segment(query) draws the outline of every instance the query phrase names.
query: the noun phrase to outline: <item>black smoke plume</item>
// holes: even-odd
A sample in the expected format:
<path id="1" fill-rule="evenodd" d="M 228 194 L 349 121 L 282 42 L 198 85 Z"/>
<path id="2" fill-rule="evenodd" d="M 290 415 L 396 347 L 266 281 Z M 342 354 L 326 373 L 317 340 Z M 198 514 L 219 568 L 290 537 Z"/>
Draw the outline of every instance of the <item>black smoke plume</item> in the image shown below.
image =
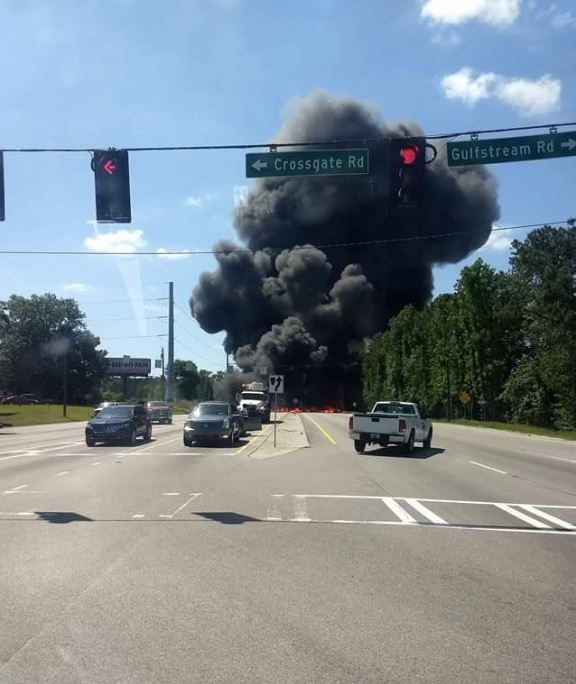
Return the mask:
<path id="1" fill-rule="evenodd" d="M 337 383 L 347 379 L 365 339 L 387 327 L 389 319 L 410 303 L 420 308 L 430 300 L 433 288 L 433 265 L 458 262 L 485 243 L 499 214 L 496 182 L 484 166 L 448 167 L 442 141 L 436 141 L 439 152 L 437 159 L 426 167 L 424 211 L 420 218 L 391 218 L 387 211 L 387 183 L 386 150 L 381 144 L 371 147 L 371 176 L 271 178 L 254 181 L 246 200 L 235 209 L 234 225 L 242 246 L 224 240 L 215 245 L 218 270 L 202 273 L 190 299 L 191 312 L 206 332 L 226 331 L 225 347 L 243 371 L 258 373 L 260 368 L 293 374 L 292 392 L 313 401 L 310 386 L 329 378 Z M 274 142 L 342 141 L 423 135 L 416 123 L 385 124 L 374 110 L 354 99 L 334 97 L 320 91 L 299 102 Z M 417 238 L 446 234 L 454 235 L 432 239 Z M 388 244 L 360 244 L 388 240 Z M 238 253 L 239 247 L 251 250 Z"/>

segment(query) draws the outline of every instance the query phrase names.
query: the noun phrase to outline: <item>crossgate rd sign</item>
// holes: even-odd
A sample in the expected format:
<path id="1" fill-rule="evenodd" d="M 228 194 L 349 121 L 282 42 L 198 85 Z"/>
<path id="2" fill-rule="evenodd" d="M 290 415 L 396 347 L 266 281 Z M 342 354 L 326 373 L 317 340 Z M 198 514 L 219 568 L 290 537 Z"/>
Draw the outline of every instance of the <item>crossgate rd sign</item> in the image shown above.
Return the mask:
<path id="1" fill-rule="evenodd" d="M 269 378 L 269 394 L 284 394 L 284 375 L 270 375 Z"/>
<path id="2" fill-rule="evenodd" d="M 369 173 L 369 149 L 336 149 L 326 150 L 317 150 L 270 153 L 247 153 L 246 158 L 246 177 L 251 178 L 267 177 L 308 176 L 347 175 L 365 175 Z"/>
<path id="3" fill-rule="evenodd" d="M 447 142 L 448 166 L 455 166 L 512 162 L 535 160 L 561 157 L 576 156 L 576 131 L 529 136 L 493 139 Z"/>

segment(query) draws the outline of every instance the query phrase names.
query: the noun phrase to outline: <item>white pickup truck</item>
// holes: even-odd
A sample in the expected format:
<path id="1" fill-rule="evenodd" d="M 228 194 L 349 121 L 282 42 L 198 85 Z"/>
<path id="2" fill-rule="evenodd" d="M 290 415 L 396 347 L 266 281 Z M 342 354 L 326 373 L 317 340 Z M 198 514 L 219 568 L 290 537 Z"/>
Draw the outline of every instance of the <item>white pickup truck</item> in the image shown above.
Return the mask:
<path id="1" fill-rule="evenodd" d="M 370 413 L 357 413 L 349 417 L 349 433 L 358 454 L 364 452 L 366 445 L 377 444 L 384 447 L 393 444 L 403 446 L 406 453 L 413 454 L 415 442 L 421 442 L 424 449 L 430 449 L 432 440 L 433 431 L 431 423 L 415 403 L 392 401 L 380 401 L 375 404 Z"/>

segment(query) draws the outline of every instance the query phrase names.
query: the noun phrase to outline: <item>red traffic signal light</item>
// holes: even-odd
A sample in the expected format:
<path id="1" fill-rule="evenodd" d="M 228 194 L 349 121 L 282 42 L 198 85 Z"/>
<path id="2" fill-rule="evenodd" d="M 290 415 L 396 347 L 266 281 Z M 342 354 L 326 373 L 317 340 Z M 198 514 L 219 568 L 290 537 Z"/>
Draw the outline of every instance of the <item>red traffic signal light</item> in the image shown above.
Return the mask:
<path id="1" fill-rule="evenodd" d="M 403 164 L 407 166 L 414 164 L 417 160 L 420 153 L 420 147 L 416 144 L 407 144 L 400 148 L 400 154 Z"/>
<path id="2" fill-rule="evenodd" d="M 426 140 L 422 137 L 416 138 L 395 138 L 390 141 L 389 172 L 389 198 L 388 205 L 389 213 L 395 215 L 417 215 L 422 211 L 423 198 Z"/>
<path id="3" fill-rule="evenodd" d="M 131 222 L 131 212 L 128 151 L 111 149 L 106 151 L 97 149 L 94 153 L 93 168 L 95 176 L 96 212 L 97 222 L 125 223 Z"/>

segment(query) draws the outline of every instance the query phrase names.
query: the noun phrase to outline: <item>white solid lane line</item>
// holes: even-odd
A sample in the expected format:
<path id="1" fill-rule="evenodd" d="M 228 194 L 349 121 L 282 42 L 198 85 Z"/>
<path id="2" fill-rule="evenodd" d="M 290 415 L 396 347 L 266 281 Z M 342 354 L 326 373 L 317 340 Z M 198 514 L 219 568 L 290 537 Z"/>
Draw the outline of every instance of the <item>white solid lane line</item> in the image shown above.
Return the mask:
<path id="1" fill-rule="evenodd" d="M 408 498 L 404 500 L 422 515 L 426 518 L 431 522 L 436 524 L 447 525 L 448 523 L 442 518 L 433 512 L 425 506 L 419 501 L 415 499 Z"/>
<path id="2" fill-rule="evenodd" d="M 520 507 L 525 510 L 532 514 L 540 517 L 558 527 L 569 530 L 576 530 L 576 526 L 570 523 L 551 515 L 550 514 L 540 510 L 533 506 L 529 505 L 521 505 Z"/>
<path id="3" fill-rule="evenodd" d="M 295 515 L 295 520 L 300 521 L 304 521 L 309 522 L 310 520 L 306 505 L 306 499 L 305 495 L 293 495 L 293 500 Z"/>
<path id="4" fill-rule="evenodd" d="M 67 470 L 63 471 L 62 471 L 56 474 L 56 478 L 57 477 L 63 476 L 69 474 L 70 471 L 65 471 Z"/>
<path id="5" fill-rule="evenodd" d="M 496 504 L 497 507 L 509 514 L 538 529 L 550 529 L 549 525 L 516 509 L 507 504 Z"/>
<path id="6" fill-rule="evenodd" d="M 406 511 L 391 497 L 382 497 L 383 502 L 402 522 L 412 524 L 417 522 L 415 518 L 414 518 Z"/>
<path id="7" fill-rule="evenodd" d="M 29 486 L 28 484 L 24 484 L 16 487 L 14 487 L 7 491 L 14 492 L 30 487 Z"/>
<path id="8" fill-rule="evenodd" d="M 470 463 L 476 466 L 495 472 L 499 474 L 505 475 L 509 474 L 507 472 L 484 464 L 473 461 L 470 461 Z"/>

